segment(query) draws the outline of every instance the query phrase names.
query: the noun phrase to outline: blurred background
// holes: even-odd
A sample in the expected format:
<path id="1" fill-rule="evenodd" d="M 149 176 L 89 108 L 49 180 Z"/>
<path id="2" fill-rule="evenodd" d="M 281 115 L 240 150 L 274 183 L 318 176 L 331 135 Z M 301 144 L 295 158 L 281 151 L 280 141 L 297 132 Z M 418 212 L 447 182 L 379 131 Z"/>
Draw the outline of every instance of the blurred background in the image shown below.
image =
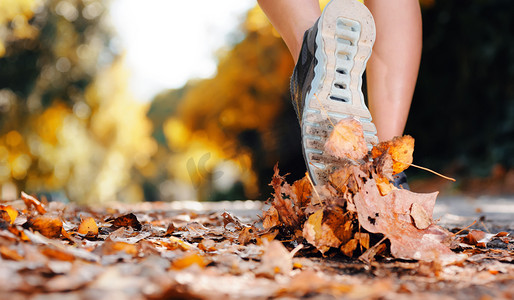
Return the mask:
<path id="1" fill-rule="evenodd" d="M 293 64 L 287 49 L 254 0 L 197 1 L 135 0 L 1 0 L 0 5 L 0 199 L 17 198 L 21 190 L 54 200 L 96 203 L 114 200 L 129 202 L 144 201 L 265 199 L 270 196 L 269 184 L 275 162 L 291 181 L 302 177 L 305 172 L 297 120 L 290 103 L 289 80 Z M 431 174 L 410 168 L 407 172 L 415 191 L 440 189 L 447 193 L 480 193 L 497 194 L 514 193 L 514 11 L 512 0 L 422 0 L 424 31 L 424 47 L 419 79 L 406 132 L 417 139 L 413 162 L 458 178 L 456 183 L 445 182 Z"/>

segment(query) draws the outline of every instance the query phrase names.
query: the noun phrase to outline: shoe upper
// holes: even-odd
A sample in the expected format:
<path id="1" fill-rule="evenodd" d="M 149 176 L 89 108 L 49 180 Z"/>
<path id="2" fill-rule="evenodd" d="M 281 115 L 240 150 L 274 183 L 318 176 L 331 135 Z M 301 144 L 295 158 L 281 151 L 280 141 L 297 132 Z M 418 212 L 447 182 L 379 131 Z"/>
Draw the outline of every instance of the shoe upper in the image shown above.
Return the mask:
<path id="1" fill-rule="evenodd" d="M 317 48 L 316 41 L 315 42 L 318 29 L 319 18 L 314 25 L 305 32 L 301 49 L 298 60 L 293 72 L 291 79 L 290 86 L 293 105 L 301 125 L 303 111 L 305 104 L 305 99 L 311 88 L 311 83 L 314 77 L 314 69 L 317 63 L 317 60 L 315 56 L 315 52 Z"/>

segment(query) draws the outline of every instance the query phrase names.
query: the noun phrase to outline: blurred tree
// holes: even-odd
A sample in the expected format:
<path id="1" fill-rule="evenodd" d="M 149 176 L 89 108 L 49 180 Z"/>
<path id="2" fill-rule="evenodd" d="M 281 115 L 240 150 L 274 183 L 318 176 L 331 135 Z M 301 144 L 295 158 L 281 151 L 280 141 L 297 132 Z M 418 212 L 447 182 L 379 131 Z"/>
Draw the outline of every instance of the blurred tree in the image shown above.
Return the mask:
<path id="1" fill-rule="evenodd" d="M 156 149 L 154 142 L 149 138 L 150 126 L 145 117 L 145 106 L 135 103 L 127 92 L 125 73 L 112 38 L 112 33 L 107 25 L 105 1 L 93 0 L 11 0 L 0 2 L 0 85 L 0 187 L 3 193 L 12 185 L 29 192 L 48 192 L 64 190 L 68 198 L 77 201 L 104 201 L 112 199 L 140 200 L 143 193 L 131 176 L 132 172 L 145 172 L 150 156 Z"/>
<path id="2" fill-rule="evenodd" d="M 406 132 L 417 139 L 415 157 L 418 163 L 435 169 L 447 169 L 457 165 L 467 174 L 487 174 L 494 164 L 501 164 L 508 168 L 513 168 L 514 137 L 513 57 L 513 25 L 514 2 L 507 0 L 490 1 L 476 0 L 421 0 L 424 20 L 424 50 L 419 80 Z M 207 150 L 200 149 L 219 149 L 217 156 L 213 155 L 206 169 L 214 173 L 216 164 L 224 160 L 245 161 L 241 169 L 251 168 L 253 172 L 250 177 L 240 176 L 245 183 L 246 197 L 257 197 L 257 186 L 262 198 L 266 198 L 268 194 L 267 184 L 271 177 L 271 166 L 279 160 L 282 169 L 293 174 L 292 178 L 302 176 L 305 169 L 301 153 L 298 125 L 289 103 L 288 81 L 293 65 L 286 48 L 261 11 L 257 7 L 249 13 L 243 27 L 247 37 L 221 56 L 216 77 L 191 83 L 186 88 L 163 93 L 152 104 L 150 119 L 156 112 L 171 111 L 171 117 L 154 124 L 154 136 L 173 153 L 182 153 L 172 156 L 170 166 L 163 168 L 161 173 L 178 177 L 188 174 L 186 161 L 190 158 L 197 162 Z M 192 176 L 192 181 L 202 181 L 202 176 Z M 208 191 L 213 183 L 204 182 Z"/>
<path id="3" fill-rule="evenodd" d="M 245 34 L 245 38 L 229 50 L 220 55 L 217 73 L 213 78 L 192 82 L 182 90 L 175 90 L 158 96 L 154 101 L 149 112 L 150 119 L 159 120 L 154 122 L 154 136 L 159 137 L 163 131 L 167 142 L 166 146 L 174 153 L 172 166 L 167 171 L 177 178 L 188 176 L 198 188 L 199 198 L 210 199 L 219 197 L 210 192 L 217 181 L 222 182 L 228 174 L 223 171 L 209 181 L 198 171 L 187 170 L 187 161 L 199 162 L 205 153 L 213 153 L 206 164 L 206 173 L 216 174 L 216 166 L 226 161 L 232 161 L 238 166 L 239 182 L 243 183 L 246 194 L 231 195 L 232 197 L 265 198 L 270 195 L 268 186 L 274 164 L 279 160 L 281 168 L 293 173 L 293 177 L 297 178 L 303 176 L 305 169 L 302 158 L 298 125 L 294 112 L 291 108 L 289 93 L 289 78 L 293 65 L 289 52 L 260 9 L 256 7 L 249 12 L 242 28 Z M 156 114 L 163 111 L 172 112 L 171 117 L 164 122 Z"/>

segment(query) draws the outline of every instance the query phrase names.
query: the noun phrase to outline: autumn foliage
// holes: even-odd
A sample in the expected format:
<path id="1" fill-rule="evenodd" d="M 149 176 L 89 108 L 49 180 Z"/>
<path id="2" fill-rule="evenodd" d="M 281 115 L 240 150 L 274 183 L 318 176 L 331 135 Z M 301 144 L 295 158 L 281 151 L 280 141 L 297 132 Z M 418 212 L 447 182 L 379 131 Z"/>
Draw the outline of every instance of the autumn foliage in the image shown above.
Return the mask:
<path id="1" fill-rule="evenodd" d="M 267 230 L 278 229 L 283 236 L 300 241 L 307 241 L 323 254 L 334 248 L 350 257 L 358 256 L 365 261 L 386 249 L 382 245 L 381 235 L 387 238 L 390 244 L 389 251 L 394 257 L 408 259 L 454 261 L 460 258 L 449 249 L 450 233 L 433 223 L 432 214 L 437 194 L 420 194 L 397 188 L 392 184 L 394 175 L 405 170 L 413 161 L 414 140 L 411 136 L 398 137 L 374 146 L 369 155 L 360 123 L 352 119 L 344 119 L 336 125 L 325 145 L 325 154 L 329 163 L 326 169 L 328 181 L 320 186 L 311 185 L 308 176 L 290 186 L 280 174 L 277 166 L 271 184 L 275 191 L 270 209 L 263 214 L 263 224 Z"/>

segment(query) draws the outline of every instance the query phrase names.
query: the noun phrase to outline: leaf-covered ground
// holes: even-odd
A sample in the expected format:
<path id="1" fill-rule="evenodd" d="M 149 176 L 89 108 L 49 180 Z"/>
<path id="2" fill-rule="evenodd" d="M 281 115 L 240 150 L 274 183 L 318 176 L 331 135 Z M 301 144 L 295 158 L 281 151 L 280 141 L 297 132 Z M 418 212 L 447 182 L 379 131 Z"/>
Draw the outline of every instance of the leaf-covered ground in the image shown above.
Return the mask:
<path id="1" fill-rule="evenodd" d="M 0 212 L 0 299 L 271 299 L 280 298 L 333 299 L 337 298 L 360 299 L 411 299 L 415 298 L 462 299 L 512 299 L 514 295 L 514 241 L 506 233 L 495 237 L 482 231 L 459 228 L 447 228 L 454 232 L 460 232 L 455 236 L 459 246 L 453 252 L 468 255 L 465 260 L 452 264 L 395 259 L 386 253 L 380 254 L 367 263 L 344 256 L 341 252 L 331 250 L 322 255 L 306 243 L 300 246 L 294 242 L 273 240 L 273 233 L 256 235 L 254 231 L 263 229 L 257 213 L 270 207 L 253 202 L 217 205 L 210 210 L 209 204 L 199 204 L 195 209 L 177 209 L 176 203 L 115 204 L 102 207 L 83 207 L 55 202 L 44 204 L 25 194 L 22 200 L 3 202 Z M 494 228 L 499 232 L 513 233 L 513 228 Z M 236 212 L 229 213 L 222 208 Z"/>
<path id="2" fill-rule="evenodd" d="M 268 205 L 259 212 L 251 209 L 246 219 L 218 208 L 210 212 L 204 207 L 198 212 L 172 209 L 172 204 L 152 203 L 95 207 L 81 207 L 54 202 L 45 204 L 35 197 L 22 193 L 20 200 L 0 205 L 0 298 L 155 299 L 199 299 L 348 298 L 352 299 L 413 298 L 514 299 L 514 242 L 511 228 L 490 232 L 484 222 L 480 219 L 481 230 L 474 224 L 460 224 L 454 228 L 442 228 L 432 219 L 437 193 L 421 194 L 393 186 L 394 176 L 412 165 L 414 140 L 411 136 L 397 137 L 390 141 L 380 143 L 368 151 L 360 123 L 352 119 L 345 119 L 336 124 L 324 146 L 326 168 L 315 171 L 319 185 L 314 185 L 310 175 L 289 185 L 277 168 L 271 182 L 274 192 Z"/>

